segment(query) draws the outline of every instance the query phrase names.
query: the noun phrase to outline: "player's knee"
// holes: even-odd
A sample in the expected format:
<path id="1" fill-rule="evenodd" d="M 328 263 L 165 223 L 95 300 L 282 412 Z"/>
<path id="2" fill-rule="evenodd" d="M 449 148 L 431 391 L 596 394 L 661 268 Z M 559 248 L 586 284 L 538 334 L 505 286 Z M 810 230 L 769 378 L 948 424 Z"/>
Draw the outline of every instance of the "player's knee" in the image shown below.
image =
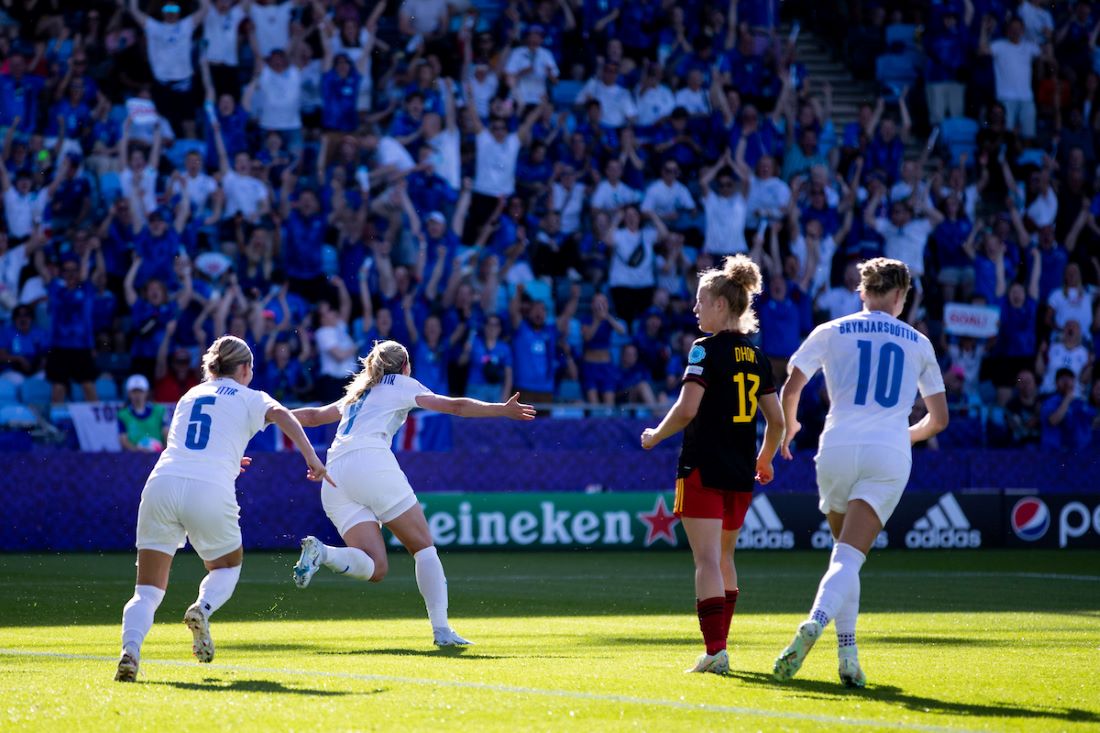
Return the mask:
<path id="1" fill-rule="evenodd" d="M 375 559 L 375 569 L 369 581 L 375 583 L 382 581 L 386 576 L 388 572 L 388 559 Z"/>

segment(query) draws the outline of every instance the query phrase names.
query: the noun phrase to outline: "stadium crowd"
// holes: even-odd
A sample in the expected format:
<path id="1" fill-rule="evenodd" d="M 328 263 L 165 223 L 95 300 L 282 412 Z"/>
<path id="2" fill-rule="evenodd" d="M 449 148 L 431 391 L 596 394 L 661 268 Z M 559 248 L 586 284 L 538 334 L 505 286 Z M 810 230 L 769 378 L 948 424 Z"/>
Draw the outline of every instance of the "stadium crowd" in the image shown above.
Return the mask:
<path id="1" fill-rule="evenodd" d="M 376 339 L 393 338 L 410 348 L 415 377 L 433 391 L 502 400 L 518 389 L 527 402 L 660 405 L 677 393 L 687 352 L 698 333 L 692 311 L 697 275 L 731 253 L 747 252 L 765 268 L 766 293 L 758 300 L 760 343 L 781 383 L 790 355 L 817 323 L 859 310 L 857 262 L 880 254 L 904 260 L 918 279 L 904 318 L 933 339 L 941 356 L 954 420 L 940 445 L 1031 445 L 1077 450 L 1090 442 L 1100 407 L 1100 380 L 1092 377 L 1100 326 L 1094 295 L 1100 276 L 1100 195 L 1094 195 L 1100 127 L 1100 9 L 1089 2 L 1001 1 L 849 2 L 848 53 L 856 74 L 873 68 L 881 91 L 844 127 L 833 121 L 832 86 L 807 74 L 792 34 L 780 33 L 778 1 L 514 0 L 508 2 L 319 0 L 120 3 L 11 0 L 0 14 L 0 189 L 6 226 L 0 233 L 0 378 L 23 395 L 48 382 L 49 402 L 113 397 L 123 383 L 159 403 L 175 401 L 198 380 L 198 357 L 213 338 L 226 332 L 246 339 L 257 355 L 255 386 L 287 402 L 333 400 Z M 943 316 L 949 302 L 999 306 L 999 333 L 989 339 L 949 335 Z M 807 432 L 819 431 L 828 402 L 819 376 L 804 396 Z"/>

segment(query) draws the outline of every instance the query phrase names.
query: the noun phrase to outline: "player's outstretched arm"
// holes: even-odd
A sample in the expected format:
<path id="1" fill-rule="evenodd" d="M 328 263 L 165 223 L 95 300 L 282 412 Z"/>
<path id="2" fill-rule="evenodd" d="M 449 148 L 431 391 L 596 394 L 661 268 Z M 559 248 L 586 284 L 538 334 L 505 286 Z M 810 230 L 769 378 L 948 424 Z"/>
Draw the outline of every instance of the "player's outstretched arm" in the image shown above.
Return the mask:
<path id="1" fill-rule="evenodd" d="M 944 430 L 949 424 L 949 413 L 945 392 L 940 392 L 934 395 L 924 396 L 924 401 L 928 412 L 920 421 L 909 427 L 909 434 L 911 445 L 928 440 Z"/>
<path id="2" fill-rule="evenodd" d="M 696 417 L 704 392 L 704 388 L 696 382 L 687 382 L 683 386 L 680 394 L 676 401 L 657 427 L 644 430 L 641 437 L 641 446 L 646 450 L 650 450 L 665 439 L 683 430 Z"/>
<path id="3" fill-rule="evenodd" d="M 793 367 L 783 388 L 781 398 L 783 413 L 783 423 L 785 431 L 782 441 L 781 454 L 784 459 L 791 460 L 793 457 L 790 451 L 790 444 L 799 431 L 801 426 L 797 419 L 797 411 L 799 399 L 802 391 L 808 381 L 808 377 L 797 367 Z"/>
<path id="4" fill-rule="evenodd" d="M 506 403 L 490 403 L 468 398 L 455 398 L 432 394 L 418 396 L 415 401 L 419 407 L 437 412 L 463 417 L 502 417 L 515 420 L 525 421 L 534 419 L 536 412 L 533 406 L 518 402 L 519 393 L 515 393 Z"/>
<path id="5" fill-rule="evenodd" d="M 312 481 L 326 480 L 335 487 L 333 480 L 328 477 L 325 465 L 317 455 L 301 424 L 291 411 L 280 405 L 268 410 L 265 416 L 266 420 L 275 424 L 289 437 L 302 454 L 307 464 L 307 478 Z"/>
<path id="6" fill-rule="evenodd" d="M 339 407 L 340 401 L 321 407 L 305 407 L 292 410 L 291 413 L 300 423 L 304 427 L 313 427 L 338 422 L 341 418 Z"/>
<path id="7" fill-rule="evenodd" d="M 766 423 L 765 436 L 758 455 L 755 469 L 756 473 L 755 478 L 762 486 L 770 483 L 774 477 L 773 460 L 783 438 L 785 422 L 784 413 L 778 397 L 775 392 L 761 397 L 759 404 L 760 409 L 764 416 Z"/>

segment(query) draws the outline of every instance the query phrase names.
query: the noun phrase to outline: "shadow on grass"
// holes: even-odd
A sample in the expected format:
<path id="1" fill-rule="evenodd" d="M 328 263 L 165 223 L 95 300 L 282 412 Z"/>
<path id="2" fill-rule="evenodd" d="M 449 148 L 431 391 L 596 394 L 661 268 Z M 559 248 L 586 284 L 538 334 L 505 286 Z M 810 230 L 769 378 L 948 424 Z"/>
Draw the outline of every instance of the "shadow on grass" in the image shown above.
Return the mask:
<path id="1" fill-rule="evenodd" d="M 1013 639 L 1005 640 L 945 636 L 889 635 L 880 636 L 875 635 L 868 635 L 869 644 L 909 645 L 923 647 L 947 646 L 954 647 L 998 647 L 1017 646 L 1019 642 Z"/>
<path id="2" fill-rule="evenodd" d="M 369 690 L 361 693 L 342 690 L 326 690 L 295 687 L 289 687 L 279 682 L 269 680 L 251 679 L 243 679 L 225 680 L 217 678 L 206 678 L 201 682 L 165 681 L 146 682 L 145 684 L 167 686 L 183 690 L 206 692 L 213 691 L 222 691 L 245 692 L 269 694 L 288 694 L 323 697 L 331 697 L 364 694 L 376 694 L 386 691 L 383 689 Z"/>
<path id="3" fill-rule="evenodd" d="M 921 713 L 981 717 L 999 717 L 1023 719 L 1054 720 L 1069 722 L 1100 723 L 1100 713 L 1073 708 L 1029 708 L 1007 703 L 976 704 L 943 700 L 910 694 L 895 686 L 873 684 L 862 690 L 852 690 L 843 687 L 837 682 L 797 679 L 777 683 L 770 674 L 755 672 L 731 672 L 728 676 L 743 683 L 772 688 L 778 690 L 784 689 L 807 694 L 817 699 L 858 698 L 890 704 Z"/>
<path id="4" fill-rule="evenodd" d="M 572 659 L 577 657 L 558 655 L 525 654 L 521 655 L 500 655 L 480 653 L 468 650 L 468 647 L 455 646 L 438 648 L 433 650 L 409 648 L 366 648 L 351 650 L 333 650 L 319 651 L 318 654 L 337 656 L 405 656 L 431 658 L 451 658 L 469 660 L 484 660 L 524 658 L 539 659 Z"/>
<path id="5" fill-rule="evenodd" d="M 218 643 L 218 651 L 231 650 L 257 652 L 302 652 L 323 653 L 324 646 L 308 643 L 259 642 L 227 641 Z"/>

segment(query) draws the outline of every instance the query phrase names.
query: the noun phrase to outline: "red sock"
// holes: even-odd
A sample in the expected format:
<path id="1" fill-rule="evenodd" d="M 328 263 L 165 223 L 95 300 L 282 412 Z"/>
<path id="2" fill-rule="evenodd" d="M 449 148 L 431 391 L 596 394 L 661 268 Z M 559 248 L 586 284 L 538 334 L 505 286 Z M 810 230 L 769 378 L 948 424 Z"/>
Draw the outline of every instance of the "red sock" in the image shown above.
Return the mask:
<path id="1" fill-rule="evenodd" d="M 700 627 L 708 655 L 712 655 L 726 648 L 726 640 L 723 632 L 725 601 L 724 597 L 718 596 L 697 601 L 697 611 Z"/>
<path id="2" fill-rule="evenodd" d="M 739 594 L 739 587 L 732 590 L 726 590 L 725 594 L 724 613 L 724 619 L 723 638 L 728 639 L 729 630 Z"/>

